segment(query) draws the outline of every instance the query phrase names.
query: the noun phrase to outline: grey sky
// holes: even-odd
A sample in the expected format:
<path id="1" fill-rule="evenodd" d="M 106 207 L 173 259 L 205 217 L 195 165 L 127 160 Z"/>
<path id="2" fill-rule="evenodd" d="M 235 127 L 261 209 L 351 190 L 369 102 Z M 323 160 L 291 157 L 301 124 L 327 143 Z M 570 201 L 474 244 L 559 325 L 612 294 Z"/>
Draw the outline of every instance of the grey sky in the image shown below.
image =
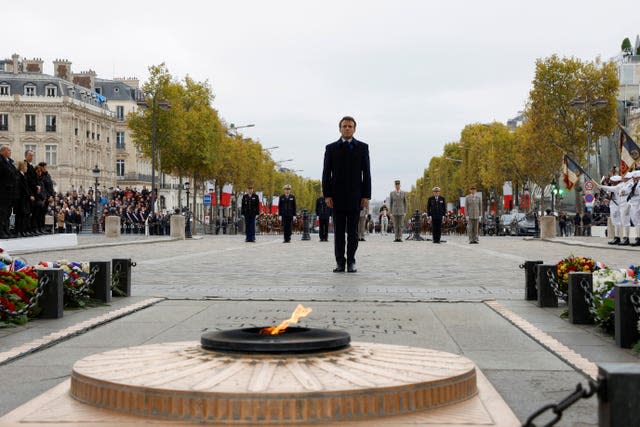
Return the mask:
<path id="1" fill-rule="evenodd" d="M 8 58 L 13 52 L 27 58 L 39 57 L 45 60 L 45 72 L 52 74 L 52 59 L 69 58 L 74 72 L 94 69 L 101 78 L 128 77 L 148 78 L 147 66 L 165 62 L 173 75 L 209 80 L 216 95 L 214 106 L 228 123 L 257 125 L 243 133 L 267 146 L 280 146 L 271 152 L 275 160 L 294 158 L 285 165 L 310 178 L 320 179 L 324 146 L 338 137 L 338 118 L 352 114 L 358 122 L 356 137 L 370 144 L 374 199 L 384 199 L 398 177 L 408 191 L 434 155 L 441 155 L 443 144 L 457 140 L 464 125 L 475 122 L 506 121 L 523 109 L 531 86 L 536 59 L 556 54 L 590 60 L 599 55 L 605 60 L 617 54 L 624 36 L 634 41 L 640 30 L 631 17 L 636 10 L 631 1 L 549 1 L 525 2 L 496 0 L 453 2 L 359 0 L 318 2 L 246 0 L 222 1 L 110 1 L 105 3 L 37 0 L 28 2 L 7 1 L 3 6 L 2 55 Z"/>

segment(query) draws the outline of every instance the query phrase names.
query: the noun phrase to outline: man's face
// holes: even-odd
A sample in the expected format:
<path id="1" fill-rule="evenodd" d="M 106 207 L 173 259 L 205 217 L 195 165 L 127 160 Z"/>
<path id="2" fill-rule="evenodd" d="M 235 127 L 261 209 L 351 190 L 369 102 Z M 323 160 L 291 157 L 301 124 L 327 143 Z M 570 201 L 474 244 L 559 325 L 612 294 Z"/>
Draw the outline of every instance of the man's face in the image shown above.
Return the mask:
<path id="1" fill-rule="evenodd" d="M 475 195 L 477 190 L 474 188 L 473 188 L 470 190 L 472 195 Z"/>
<path id="2" fill-rule="evenodd" d="M 354 133 L 355 133 L 355 123 L 351 121 L 347 120 L 343 120 L 340 125 L 340 132 L 343 139 L 347 140 L 352 138 Z"/>
<path id="3" fill-rule="evenodd" d="M 29 162 L 32 162 L 33 158 L 33 153 L 32 151 L 28 151 L 25 156 L 25 160 Z"/>
<path id="4" fill-rule="evenodd" d="M 400 183 L 395 183 L 395 187 L 398 192 L 400 189 Z"/>
<path id="5" fill-rule="evenodd" d="M 248 187 L 247 191 L 248 191 L 249 194 L 252 194 L 253 192 L 253 187 Z"/>

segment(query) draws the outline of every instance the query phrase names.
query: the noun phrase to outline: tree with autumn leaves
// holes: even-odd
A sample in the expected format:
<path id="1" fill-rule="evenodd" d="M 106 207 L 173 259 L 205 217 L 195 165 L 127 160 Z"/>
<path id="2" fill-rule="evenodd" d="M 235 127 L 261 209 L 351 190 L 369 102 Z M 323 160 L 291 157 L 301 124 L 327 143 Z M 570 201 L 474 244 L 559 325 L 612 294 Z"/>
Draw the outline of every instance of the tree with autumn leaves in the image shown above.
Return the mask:
<path id="1" fill-rule="evenodd" d="M 145 156 L 151 158 L 155 127 L 157 170 L 192 182 L 194 206 L 197 195 L 197 187 L 203 188 L 204 181 L 215 180 L 219 190 L 225 182 L 233 183 L 235 192 L 244 190 L 248 183 L 253 183 L 255 188 L 260 189 L 268 196 L 280 193 L 283 185 L 289 183 L 294 186 L 300 206 L 311 209 L 319 192 L 314 193 L 310 190 L 319 187 L 319 181 L 306 179 L 290 173 L 284 173 L 276 169 L 276 164 L 260 143 L 237 133 L 231 133 L 217 111 L 211 106 L 214 96 L 212 89 L 207 81 L 199 82 L 188 76 L 180 81 L 172 76 L 165 64 L 149 67 L 150 77 L 141 88 L 145 98 L 145 106 L 127 117 L 135 142 Z"/>
<path id="2" fill-rule="evenodd" d="M 456 201 L 459 196 L 466 194 L 470 185 L 474 184 L 487 193 L 497 196 L 501 194 L 503 181 L 511 181 L 515 190 L 522 189 L 525 185 L 542 192 L 553 179 L 559 175 L 564 153 L 568 154 L 575 160 L 585 166 L 589 155 L 594 152 L 594 143 L 599 137 L 611 134 L 616 125 L 616 96 L 619 84 L 615 64 L 611 62 L 604 63 L 599 60 L 584 62 L 574 58 L 562 58 L 555 55 L 537 61 L 535 76 L 523 116 L 525 121 L 513 131 L 500 122 L 468 124 L 461 132 L 459 141 L 445 145 L 443 155 L 432 158 L 422 177 L 417 182 L 410 195 L 413 209 L 423 210 L 432 187 L 438 184 L 447 200 Z"/>

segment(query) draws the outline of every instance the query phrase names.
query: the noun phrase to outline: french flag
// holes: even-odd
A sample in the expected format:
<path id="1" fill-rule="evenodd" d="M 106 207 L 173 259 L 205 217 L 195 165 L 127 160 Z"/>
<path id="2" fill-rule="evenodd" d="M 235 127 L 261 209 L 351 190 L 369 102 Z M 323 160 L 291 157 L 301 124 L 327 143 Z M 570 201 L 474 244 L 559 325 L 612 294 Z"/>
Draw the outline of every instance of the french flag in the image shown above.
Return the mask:
<path id="1" fill-rule="evenodd" d="M 278 215 L 279 211 L 279 196 L 273 196 L 272 199 L 271 210 L 271 214 Z"/>
<path id="2" fill-rule="evenodd" d="M 505 181 L 503 185 L 503 209 L 508 210 L 512 209 L 512 200 L 513 196 L 512 189 L 512 185 L 511 181 Z"/>
<path id="3" fill-rule="evenodd" d="M 223 207 L 229 207 L 231 203 L 232 188 L 232 184 L 231 183 L 227 183 L 223 186 L 221 195 L 220 204 Z"/>

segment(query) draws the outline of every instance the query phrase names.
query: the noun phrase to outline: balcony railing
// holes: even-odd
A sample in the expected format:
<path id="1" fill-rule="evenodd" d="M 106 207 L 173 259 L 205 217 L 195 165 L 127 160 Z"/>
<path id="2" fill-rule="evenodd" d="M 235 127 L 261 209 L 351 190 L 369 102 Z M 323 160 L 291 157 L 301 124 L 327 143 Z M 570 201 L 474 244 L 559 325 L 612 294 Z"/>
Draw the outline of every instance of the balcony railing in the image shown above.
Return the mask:
<path id="1" fill-rule="evenodd" d="M 36 126 L 34 125 L 25 125 L 25 131 L 30 132 L 35 132 L 36 130 Z"/>
<path id="2" fill-rule="evenodd" d="M 56 125 L 46 125 L 46 131 L 49 132 L 56 132 Z"/>
<path id="3" fill-rule="evenodd" d="M 0 124 L 0 131 L 8 131 L 8 125 L 6 124 Z"/>

